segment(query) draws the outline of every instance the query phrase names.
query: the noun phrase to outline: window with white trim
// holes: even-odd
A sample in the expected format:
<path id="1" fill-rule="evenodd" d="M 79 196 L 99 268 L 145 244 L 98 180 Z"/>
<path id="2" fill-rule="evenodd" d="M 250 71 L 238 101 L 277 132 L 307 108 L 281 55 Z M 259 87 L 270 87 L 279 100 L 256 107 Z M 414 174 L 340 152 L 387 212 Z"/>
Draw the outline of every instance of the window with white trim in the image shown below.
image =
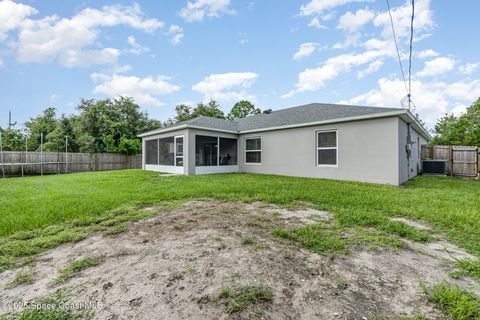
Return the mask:
<path id="1" fill-rule="evenodd" d="M 337 156 L 338 152 L 337 141 L 337 131 L 333 130 L 334 131 L 321 131 L 317 132 L 317 165 L 322 166 L 337 166 Z"/>
<path id="2" fill-rule="evenodd" d="M 261 137 L 256 137 L 254 138 L 246 138 L 245 141 L 245 163 L 248 164 L 261 164 L 262 149 L 261 142 Z"/>

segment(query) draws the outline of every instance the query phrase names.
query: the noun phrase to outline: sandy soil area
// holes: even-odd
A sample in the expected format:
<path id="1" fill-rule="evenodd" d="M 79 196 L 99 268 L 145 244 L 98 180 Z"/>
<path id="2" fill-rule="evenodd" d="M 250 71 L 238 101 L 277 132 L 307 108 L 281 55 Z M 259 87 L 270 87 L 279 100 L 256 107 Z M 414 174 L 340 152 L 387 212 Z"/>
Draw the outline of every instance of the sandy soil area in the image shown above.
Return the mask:
<path id="1" fill-rule="evenodd" d="M 308 209 L 292 211 L 260 203 L 249 204 L 204 200 L 190 202 L 180 208 L 160 214 L 155 218 L 130 224 L 127 232 L 112 236 L 94 235 L 80 242 L 61 246 L 42 255 L 33 266 L 34 284 L 5 288 L 13 279 L 17 271 L 4 271 L 0 277 L 0 302 L 26 301 L 50 294 L 59 289 L 64 290 L 74 302 L 101 302 L 103 307 L 95 312 L 95 319 L 249 319 L 253 318 L 274 319 L 372 319 L 376 316 L 410 316 L 417 310 L 431 319 L 442 319 L 440 313 L 428 302 L 419 285 L 420 278 L 430 285 L 445 279 L 479 293 L 480 286 L 470 279 L 449 279 L 448 273 L 454 270 L 446 259 L 468 257 L 466 253 L 444 241 L 438 241 L 426 244 L 410 243 L 403 250 L 383 249 L 353 248 L 348 255 L 322 256 L 300 249 L 296 245 L 274 240 L 271 233 L 273 227 L 287 227 L 331 219 L 331 213 Z M 264 285 L 272 291 L 272 301 L 257 305 L 238 313 L 228 314 L 222 302 L 216 299 L 223 287 L 234 287 L 247 284 Z M 104 256 L 102 264 L 86 269 L 59 286 L 52 284 L 59 268 L 65 267 L 73 260 L 90 256 Z M 246 238 L 252 239 L 253 244 L 244 244 Z"/>

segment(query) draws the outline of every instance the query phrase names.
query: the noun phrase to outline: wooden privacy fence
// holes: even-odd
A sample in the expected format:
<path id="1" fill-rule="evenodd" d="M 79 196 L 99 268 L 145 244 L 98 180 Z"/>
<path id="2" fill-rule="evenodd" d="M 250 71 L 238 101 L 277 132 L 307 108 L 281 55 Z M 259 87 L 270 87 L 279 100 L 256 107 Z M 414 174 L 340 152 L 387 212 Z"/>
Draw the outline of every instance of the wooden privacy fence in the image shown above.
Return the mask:
<path id="1" fill-rule="evenodd" d="M 466 177 L 476 177 L 479 175 L 480 165 L 480 155 L 479 157 L 480 148 L 469 146 L 453 146 L 431 145 L 422 145 L 421 156 L 423 160 L 442 160 L 446 162 L 446 174 L 448 175 Z"/>
<path id="2" fill-rule="evenodd" d="M 122 154 L 96 153 L 98 154 L 80 153 L 34 152 L 4 151 L 0 160 L 1 171 L 0 176 L 16 176 L 46 174 L 67 173 L 77 172 L 98 171 L 118 170 L 127 169 L 136 169 L 142 167 L 142 159 L 141 155 L 135 155 L 131 156 Z"/>

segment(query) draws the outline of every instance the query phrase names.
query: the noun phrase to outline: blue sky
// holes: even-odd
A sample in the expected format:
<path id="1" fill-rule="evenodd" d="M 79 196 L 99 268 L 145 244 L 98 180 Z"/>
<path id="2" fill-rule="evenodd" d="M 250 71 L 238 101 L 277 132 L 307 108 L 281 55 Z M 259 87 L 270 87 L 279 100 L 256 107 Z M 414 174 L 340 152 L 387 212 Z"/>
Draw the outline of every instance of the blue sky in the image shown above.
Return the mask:
<path id="1" fill-rule="evenodd" d="M 175 105 L 182 102 L 193 103 L 215 98 L 226 112 L 240 99 L 249 99 L 263 109 L 277 109 L 313 102 L 323 102 L 395 107 L 406 94 L 398 63 L 385 1 L 352 0 L 254 1 L 227 0 L 153 1 L 20 1 L 2 0 L 0 6 L 0 126 L 6 126 L 8 110 L 12 110 L 14 120 L 20 124 L 48 106 L 55 106 L 60 113 L 73 113 L 80 98 L 102 98 L 122 95 L 133 96 L 139 105 L 155 119 L 165 120 L 172 116 Z M 458 114 L 480 96 L 480 59 L 476 21 L 480 6 L 480 1 L 441 1 L 417 0 L 412 73 L 412 95 L 418 112 L 431 128 L 442 114 L 453 112 Z M 408 0 L 390 0 L 403 64 L 407 69 L 410 5 Z"/>

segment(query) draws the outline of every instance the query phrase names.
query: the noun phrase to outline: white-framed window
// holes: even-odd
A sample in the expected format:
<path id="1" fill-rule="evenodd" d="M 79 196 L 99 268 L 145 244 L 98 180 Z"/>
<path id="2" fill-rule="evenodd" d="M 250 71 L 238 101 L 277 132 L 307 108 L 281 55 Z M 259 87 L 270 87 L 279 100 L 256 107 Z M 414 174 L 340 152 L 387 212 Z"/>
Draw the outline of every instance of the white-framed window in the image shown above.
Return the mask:
<path id="1" fill-rule="evenodd" d="M 250 138 L 245 138 L 245 164 L 261 164 L 262 158 L 262 142 L 261 137 L 252 137 Z"/>
<path id="2" fill-rule="evenodd" d="M 329 130 L 327 131 L 316 131 L 316 149 L 317 166 L 338 166 L 338 135 L 336 130 Z"/>

